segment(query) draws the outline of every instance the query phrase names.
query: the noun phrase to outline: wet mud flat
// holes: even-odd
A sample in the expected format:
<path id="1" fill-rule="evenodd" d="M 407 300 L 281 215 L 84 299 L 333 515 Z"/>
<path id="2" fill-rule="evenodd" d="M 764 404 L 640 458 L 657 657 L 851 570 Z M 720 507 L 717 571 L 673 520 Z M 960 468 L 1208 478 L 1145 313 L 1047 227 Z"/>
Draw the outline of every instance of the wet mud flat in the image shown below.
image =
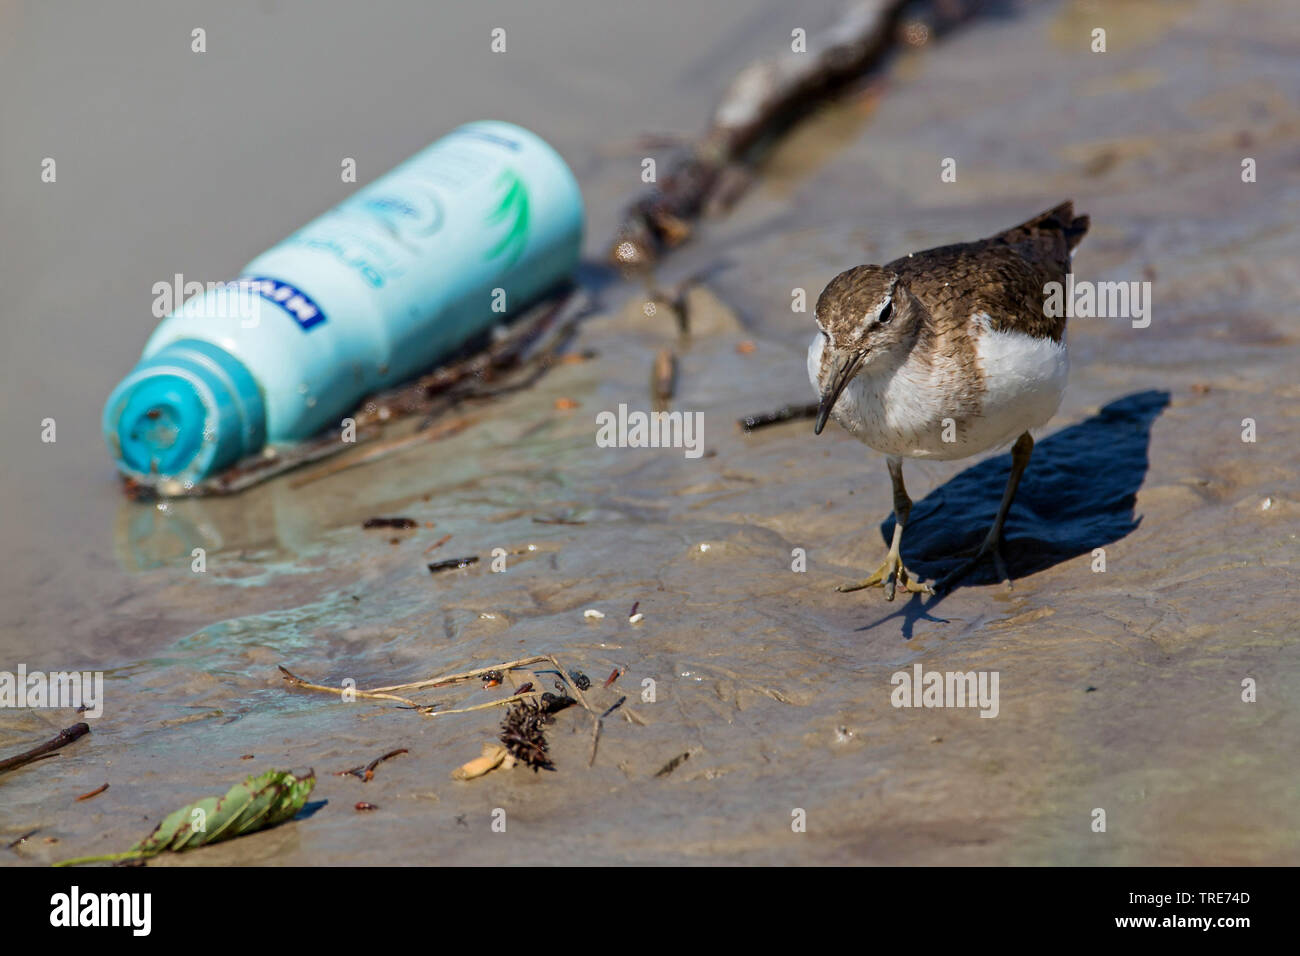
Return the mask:
<path id="1" fill-rule="evenodd" d="M 1295 557 L 1300 536 L 1299 173 L 1293 142 L 1300 129 L 1300 30 L 1273 4 L 1032 4 L 1010 19 L 982 23 L 894 65 L 887 89 L 825 110 L 775 152 L 755 193 L 663 264 L 663 281 L 708 271 L 687 297 L 690 338 L 631 286 L 582 326 L 572 352 L 594 357 L 558 365 L 533 388 L 484 407 L 474 428 L 296 488 L 283 478 L 230 499 L 122 505 L 115 545 L 132 587 L 85 630 L 112 634 L 120 657 L 105 675 L 110 708 L 85 739 L 5 778 L 0 843 L 39 830 L 0 861 L 37 863 L 129 846 L 168 811 L 267 767 L 315 768 L 322 807 L 306 819 L 155 865 L 547 862 L 1285 864 L 1300 859 L 1300 804 L 1293 764 L 1300 738 Z M 1152 282 L 1152 324 L 1104 318 L 1071 322 L 1072 382 L 1059 414 L 1042 433 L 1005 532 L 1013 592 L 973 581 L 946 597 L 886 603 L 879 591 L 837 595 L 831 588 L 876 566 L 892 529 L 885 463 L 843 432 L 796 421 L 745 435 L 734 423 L 746 413 L 812 399 L 803 364 L 812 318 L 789 311 L 793 287 L 815 294 L 840 269 L 1003 228 L 1069 196 L 1094 224 L 1073 265 L 1081 277 Z M 594 708 L 629 700 L 607 718 L 591 765 L 591 720 L 570 707 L 547 730 L 554 771 L 499 770 L 465 783 L 449 776 L 497 734 L 499 710 L 430 717 L 374 699 L 348 703 L 287 685 L 277 666 L 322 684 L 387 685 L 544 653 L 591 677 Z M 907 466 L 914 508 L 903 550 L 910 566 L 931 579 L 986 531 L 1010 463 L 1003 452 L 960 463 Z M 703 452 L 597 447 L 595 415 L 622 405 L 649 411 L 652 362 L 662 347 L 678 356 L 673 410 L 703 414 Z M 894 674 L 923 671 L 998 673 L 997 716 L 972 708 L 894 708 Z M 0 714 L 5 754 L 77 721 L 74 714 Z M 508 685 L 462 688 L 445 698 L 464 708 L 509 695 Z M 1093 17 L 1117 23 L 1105 60 L 1086 52 Z M 400 748 L 369 780 L 334 774 Z M 408 516 L 416 527 L 363 528 L 373 516 Z M 430 573 L 428 564 L 473 554 L 479 563 Z M 194 546 L 209 549 L 205 576 L 188 571 Z M 957 182 L 940 183 L 940 160 L 958 158 Z M 1241 183 L 1242 156 L 1258 160 L 1258 182 Z M 80 804 L 74 799 L 109 780 L 111 790 Z M 1256 703 L 1242 701 L 1244 679 L 1258 683 Z M 1092 832 L 1095 808 L 1106 810 L 1106 833 Z M 505 809 L 505 833 L 490 829 L 494 809 Z"/>

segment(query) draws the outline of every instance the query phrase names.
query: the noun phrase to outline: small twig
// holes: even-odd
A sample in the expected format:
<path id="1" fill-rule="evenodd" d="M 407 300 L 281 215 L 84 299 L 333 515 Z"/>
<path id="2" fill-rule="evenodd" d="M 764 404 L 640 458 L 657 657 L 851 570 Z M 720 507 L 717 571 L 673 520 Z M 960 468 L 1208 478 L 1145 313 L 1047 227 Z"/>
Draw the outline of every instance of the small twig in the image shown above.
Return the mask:
<path id="1" fill-rule="evenodd" d="M 518 694 L 505 698 L 476 705 L 460 708 L 444 710 L 436 710 L 434 705 L 420 706 L 415 709 L 423 716 L 442 716 L 454 714 L 460 714 L 505 706 L 532 696 L 527 694 Z"/>
<path id="2" fill-rule="evenodd" d="M 89 792 L 83 794 L 75 798 L 76 802 L 86 801 L 93 798 L 109 789 L 110 784 L 106 782 L 101 786 Z"/>
<path id="3" fill-rule="evenodd" d="M 55 738 L 21 754 L 0 761 L 0 772 L 12 770 L 50 754 L 54 751 L 66 746 L 86 734 L 90 732 L 90 726 L 83 721 L 61 730 Z"/>
<path id="4" fill-rule="evenodd" d="M 353 775 L 367 782 L 373 778 L 375 768 L 381 763 L 395 756 L 410 752 L 405 748 L 400 748 L 389 752 L 373 760 L 368 765 L 362 765 L 343 771 L 335 772 L 336 776 Z"/>
<path id="5" fill-rule="evenodd" d="M 428 554 L 442 545 L 451 539 L 453 535 L 451 533 L 447 533 L 427 548 L 424 552 L 424 554 Z"/>
<path id="6" fill-rule="evenodd" d="M 688 751 L 673 758 L 660 768 L 654 775 L 656 778 L 665 776 L 673 772 L 680 765 L 690 758 L 692 752 Z"/>
<path id="7" fill-rule="evenodd" d="M 35 828 L 18 837 L 7 845 L 7 849 L 13 849 L 40 831 L 40 828 Z"/>
<path id="8" fill-rule="evenodd" d="M 477 678 L 493 671 L 505 671 L 553 659 L 546 656 L 533 656 L 526 658 L 474 669 L 469 671 L 440 676 L 409 683 L 376 688 L 368 693 L 385 693 L 404 690 L 415 690 L 431 687 L 443 686 Z"/>
<path id="9" fill-rule="evenodd" d="M 443 561 L 426 564 L 430 573 L 437 573 L 445 570 L 458 569 L 462 569 L 477 564 L 480 560 L 478 556 L 471 556 L 449 559 Z"/>
<path id="10" fill-rule="evenodd" d="M 815 418 L 819 408 L 818 403 L 799 405 L 787 405 L 773 411 L 748 415 L 738 420 L 738 424 L 745 433 L 783 422 Z"/>
<path id="11" fill-rule="evenodd" d="M 675 393 L 677 374 L 677 361 L 671 348 L 663 347 L 656 355 L 652 365 L 650 388 L 653 406 L 656 411 L 666 411 Z"/>
<path id="12" fill-rule="evenodd" d="M 623 696 L 603 713 L 595 718 L 593 732 L 589 762 L 589 767 L 593 766 L 597 753 L 599 740 L 605 717 L 609 716 L 613 711 L 617 709 L 626 701 L 627 697 Z"/>

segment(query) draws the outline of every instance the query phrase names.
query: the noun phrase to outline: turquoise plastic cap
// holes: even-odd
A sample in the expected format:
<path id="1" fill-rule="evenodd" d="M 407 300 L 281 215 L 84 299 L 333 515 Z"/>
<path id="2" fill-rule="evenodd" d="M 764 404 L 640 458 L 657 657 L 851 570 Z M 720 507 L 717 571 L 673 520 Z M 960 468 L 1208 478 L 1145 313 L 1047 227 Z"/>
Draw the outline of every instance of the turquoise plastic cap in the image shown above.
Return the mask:
<path id="1" fill-rule="evenodd" d="M 174 342 L 141 361 L 109 397 L 103 413 L 103 433 L 120 471 L 150 481 L 165 478 L 197 482 L 262 449 L 266 438 L 265 405 L 259 386 L 241 362 L 224 350 L 201 340 L 187 339 Z"/>

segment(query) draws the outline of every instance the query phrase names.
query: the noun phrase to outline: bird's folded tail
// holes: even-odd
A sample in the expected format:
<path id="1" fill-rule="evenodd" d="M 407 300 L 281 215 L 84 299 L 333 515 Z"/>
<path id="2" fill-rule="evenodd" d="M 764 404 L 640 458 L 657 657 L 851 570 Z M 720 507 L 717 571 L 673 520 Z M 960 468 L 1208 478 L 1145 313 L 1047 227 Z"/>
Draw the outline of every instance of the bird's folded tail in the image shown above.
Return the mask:
<path id="1" fill-rule="evenodd" d="M 1046 233 L 1058 233 L 1064 237 L 1068 250 L 1073 250 L 1085 235 L 1090 225 L 1090 219 L 1088 215 L 1074 216 L 1073 201 L 1067 200 L 1059 205 L 999 234 L 995 238 L 1013 244 L 1033 239 Z"/>

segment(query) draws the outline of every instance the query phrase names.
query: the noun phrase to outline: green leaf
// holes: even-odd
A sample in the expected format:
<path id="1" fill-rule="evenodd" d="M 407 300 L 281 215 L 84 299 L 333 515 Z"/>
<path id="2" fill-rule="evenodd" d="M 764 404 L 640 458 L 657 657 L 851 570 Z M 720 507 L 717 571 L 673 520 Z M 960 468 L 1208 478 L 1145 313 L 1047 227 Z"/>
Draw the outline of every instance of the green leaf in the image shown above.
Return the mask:
<path id="1" fill-rule="evenodd" d="M 179 852 L 207 845 L 275 826 L 292 818 L 301 810 L 316 783 L 313 771 L 300 778 L 290 772 L 272 770 L 233 786 L 224 796 L 205 798 L 171 813 L 147 836 L 125 852 L 77 858 L 58 862 L 55 867 L 84 863 L 148 858 L 166 851 Z"/>

